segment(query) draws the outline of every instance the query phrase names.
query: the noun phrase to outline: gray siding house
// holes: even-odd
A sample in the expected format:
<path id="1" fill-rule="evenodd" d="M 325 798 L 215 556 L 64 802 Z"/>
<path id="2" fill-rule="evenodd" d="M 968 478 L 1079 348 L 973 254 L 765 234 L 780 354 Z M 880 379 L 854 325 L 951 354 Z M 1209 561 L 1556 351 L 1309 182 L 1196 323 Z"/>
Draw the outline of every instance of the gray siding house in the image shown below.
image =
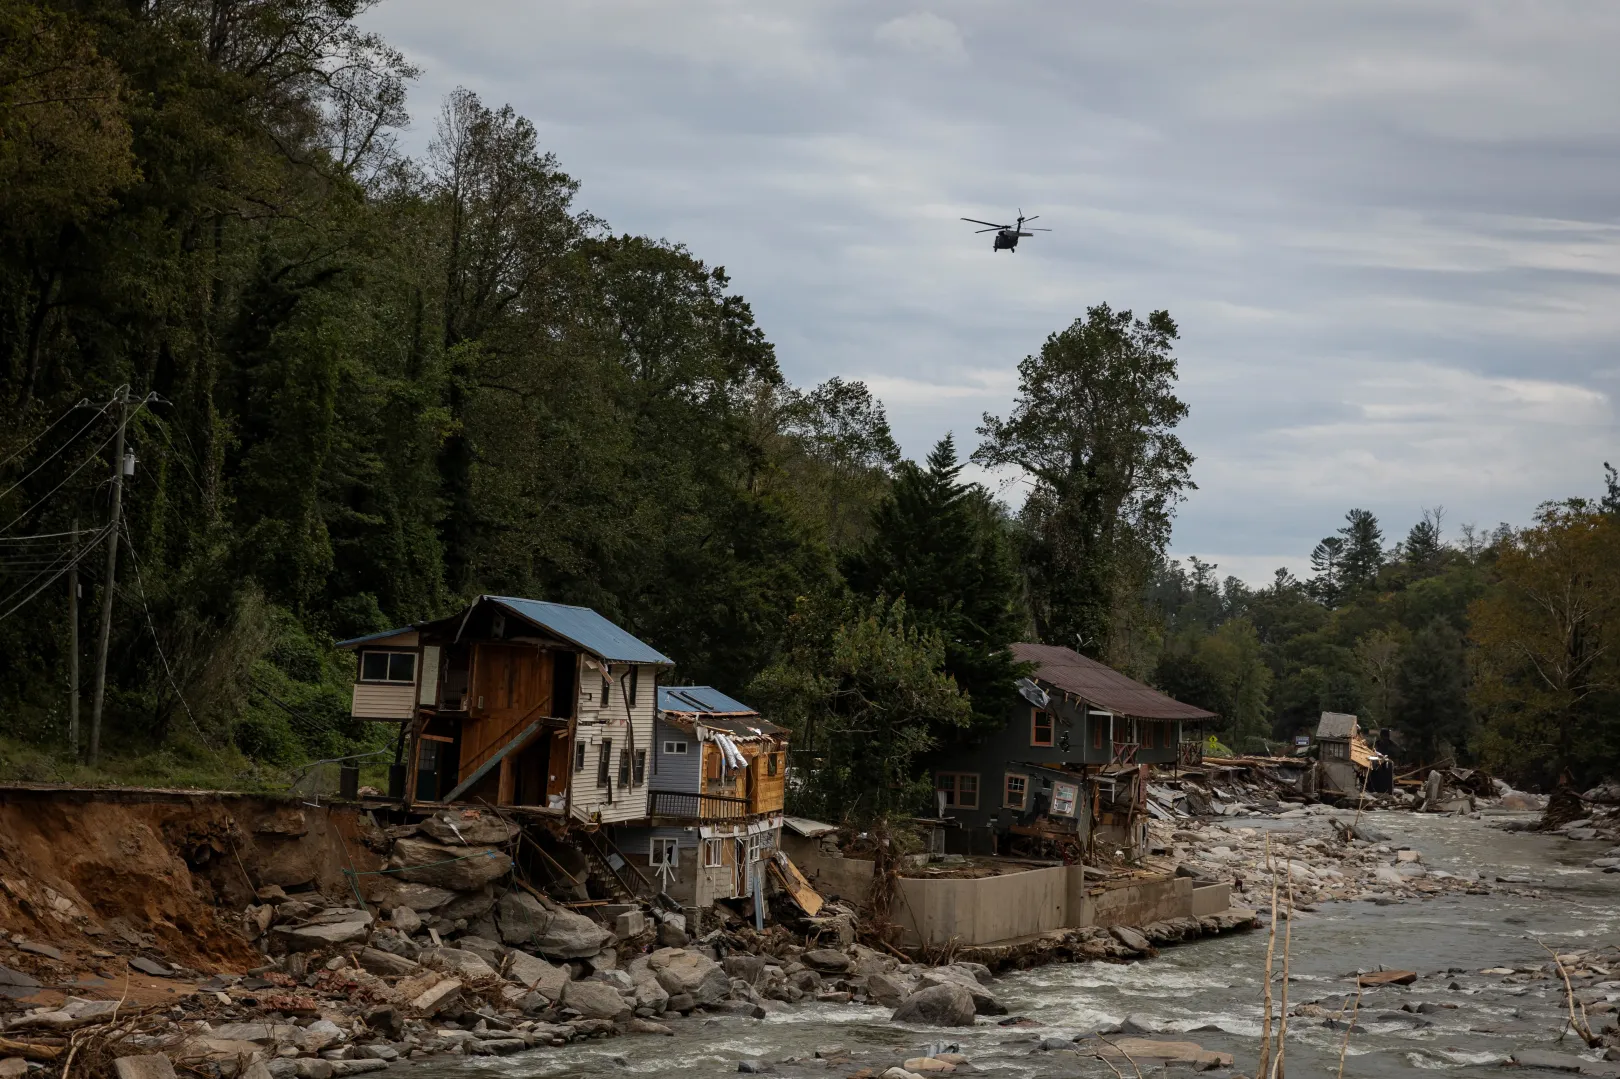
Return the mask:
<path id="1" fill-rule="evenodd" d="M 708 907 L 714 900 L 750 896 L 779 847 L 787 763 L 786 733 L 746 705 L 708 686 L 659 686 L 657 696 L 646 825 L 616 829 L 615 843 L 660 889 L 687 906 Z"/>
<path id="2" fill-rule="evenodd" d="M 1014 846 L 1050 853 L 1099 842 L 1136 853 L 1141 844 L 1137 820 L 1147 767 L 1176 764 L 1184 727 L 1216 719 L 1213 713 L 1175 700 L 1096 661 L 1061 646 L 1021 643 L 1010 646 L 1016 660 L 1035 665 L 1033 680 L 1045 704 L 1023 701 L 1012 709 L 1003 728 L 978 743 L 940 753 L 933 762 L 937 811 L 957 825 L 946 832 L 946 849 L 958 853 L 1008 853 Z"/>

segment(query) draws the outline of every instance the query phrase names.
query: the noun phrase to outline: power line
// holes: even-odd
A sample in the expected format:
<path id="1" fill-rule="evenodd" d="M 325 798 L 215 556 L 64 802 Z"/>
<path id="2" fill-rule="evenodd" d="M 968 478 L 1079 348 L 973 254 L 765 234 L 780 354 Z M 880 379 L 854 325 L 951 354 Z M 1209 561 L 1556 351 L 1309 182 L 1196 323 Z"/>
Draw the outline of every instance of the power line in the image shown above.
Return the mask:
<path id="1" fill-rule="evenodd" d="M 23 446 L 8 456 L 4 460 L 0 460 L 0 467 L 3 467 L 10 462 L 25 453 L 71 415 L 80 408 L 89 407 L 90 403 L 89 398 L 83 398 L 54 421 L 45 429 Z M 105 406 L 102 407 L 101 412 L 105 412 Z"/>
<path id="2" fill-rule="evenodd" d="M 131 564 L 134 569 L 139 597 L 156 650 L 169 683 L 184 708 L 194 730 L 198 736 L 209 749 L 218 749 L 203 733 L 184 695 L 178 685 L 160 642 L 145 595 L 135 548 L 126 523 L 120 530 L 130 553 Z"/>
<path id="3" fill-rule="evenodd" d="M 8 607 L 6 605 L 29 588 L 38 577 L 50 572 L 49 568 L 36 575 L 34 579 L 22 585 L 0 602 L 0 607 L 6 608 L 0 615 L 1 622 L 30 602 L 33 598 L 94 551 L 99 540 L 107 534 L 108 528 L 104 527 L 96 533 L 90 533 L 97 538 L 79 550 L 76 556 L 61 564 L 58 570 L 21 600 Z"/>
<path id="4" fill-rule="evenodd" d="M 0 499 L 15 490 L 43 468 L 47 464 L 65 451 L 74 441 L 94 424 L 99 417 L 105 413 L 105 405 L 90 420 L 56 450 L 4 491 L 0 491 Z"/>
<path id="5" fill-rule="evenodd" d="M 5 525 L 0 527 L 0 531 L 8 529 L 26 517 L 63 487 L 70 480 L 86 467 L 98 459 L 100 452 L 117 439 L 123 432 L 126 425 L 156 395 L 150 395 L 138 404 L 134 412 L 121 423 L 116 431 L 95 450 L 90 456 L 53 488 Z M 122 468 L 122 463 L 118 462 L 116 466 Z"/>

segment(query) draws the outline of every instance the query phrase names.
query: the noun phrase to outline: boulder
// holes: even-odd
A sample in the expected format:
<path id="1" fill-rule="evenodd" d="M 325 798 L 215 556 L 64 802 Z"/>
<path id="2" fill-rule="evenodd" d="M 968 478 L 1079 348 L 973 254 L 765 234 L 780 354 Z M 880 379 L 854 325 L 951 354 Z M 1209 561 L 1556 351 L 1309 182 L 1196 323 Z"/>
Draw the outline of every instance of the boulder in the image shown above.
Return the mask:
<path id="1" fill-rule="evenodd" d="M 1111 926 L 1108 931 L 1122 946 L 1139 953 L 1147 953 L 1153 950 L 1150 942 L 1140 933 L 1130 927 L 1122 926 Z"/>
<path id="2" fill-rule="evenodd" d="M 301 1040 L 305 1051 L 316 1052 L 347 1040 L 348 1034 L 330 1020 L 320 1019 L 303 1028 Z"/>
<path id="3" fill-rule="evenodd" d="M 410 906 L 399 905 L 392 908 L 389 918 L 391 926 L 400 932 L 408 936 L 414 934 L 421 928 L 422 922 L 420 914 Z"/>
<path id="4" fill-rule="evenodd" d="M 431 912 L 444 906 L 456 898 L 456 893 L 445 888 L 395 879 L 396 874 L 383 874 L 366 891 L 367 900 L 389 909 L 404 907 L 418 913 Z"/>
<path id="5" fill-rule="evenodd" d="M 28 1061 L 21 1057 L 0 1058 L 0 1079 L 20 1079 L 29 1072 Z M 118 1075 L 122 1078 L 122 1071 Z"/>
<path id="6" fill-rule="evenodd" d="M 504 958 L 506 949 L 492 939 L 476 935 L 464 934 L 455 939 L 454 946 L 461 950 L 471 952 L 481 958 L 493 968 L 498 969 Z"/>
<path id="7" fill-rule="evenodd" d="M 1095 1055 L 1102 1059 L 1122 1064 L 1132 1062 L 1139 1067 L 1156 1068 L 1171 1064 L 1190 1064 L 1195 1071 L 1231 1067 L 1233 1058 L 1231 1054 L 1203 1049 L 1198 1043 L 1127 1037 L 1112 1039 L 1095 1047 Z"/>
<path id="8" fill-rule="evenodd" d="M 356 957 L 361 968 L 372 974 L 385 977 L 406 975 L 414 973 L 420 969 L 420 964 L 410 959 L 374 948 L 368 947 L 361 950 Z"/>
<path id="9" fill-rule="evenodd" d="M 955 1065 L 935 1057 L 913 1057 L 903 1061 L 900 1067 L 913 1074 L 926 1075 L 932 1073 L 938 1074 L 949 1073 L 955 1071 Z"/>
<path id="10" fill-rule="evenodd" d="M 973 1001 L 976 1013 L 984 1015 L 1003 1015 L 1007 1013 L 1006 1007 L 980 983 L 973 971 L 960 966 L 953 965 L 924 971 L 918 978 L 918 985 L 922 988 L 948 984 L 957 985 L 968 992 Z"/>
<path id="11" fill-rule="evenodd" d="M 459 919 L 465 919 L 469 921 L 480 919 L 491 911 L 495 903 L 494 887 L 490 885 L 486 885 L 479 889 L 458 895 L 448 903 L 434 912 L 436 917 L 454 922 Z"/>
<path id="12" fill-rule="evenodd" d="M 648 926 L 646 915 L 640 910 L 632 910 L 620 913 L 615 917 L 614 926 L 614 932 L 617 937 L 624 940 L 640 936 L 647 930 Z"/>
<path id="13" fill-rule="evenodd" d="M 728 975 L 741 979 L 751 985 L 757 985 L 764 972 L 766 961 L 764 957 L 749 955 L 731 955 L 724 960 L 723 967 Z"/>
<path id="14" fill-rule="evenodd" d="M 922 989 L 905 999 L 891 1016 L 891 1021 L 933 1026 L 973 1026 L 976 1006 L 972 994 L 961 984 L 949 982 Z"/>
<path id="15" fill-rule="evenodd" d="M 671 921 L 664 921 L 659 923 L 656 934 L 657 944 L 661 947 L 669 947 L 678 948 L 686 946 L 690 939 L 684 928 Z"/>
<path id="16" fill-rule="evenodd" d="M 507 874 L 511 868 L 511 858 L 503 852 L 487 847 L 448 847 L 422 838 L 409 837 L 395 840 L 390 865 L 400 871 L 396 875 L 407 881 L 463 892 L 474 891 Z"/>
<path id="17" fill-rule="evenodd" d="M 917 981 L 915 977 L 894 973 L 885 974 L 879 973 L 867 976 L 867 990 L 869 999 L 876 1005 L 892 1008 L 896 1007 L 917 988 Z"/>
<path id="18" fill-rule="evenodd" d="M 496 910 L 496 917 L 502 940 L 509 945 L 524 945 L 552 959 L 583 959 L 597 956 L 610 941 L 612 934 L 591 919 L 560 907 L 542 902 L 526 892 L 512 891 L 501 897 Z"/>
<path id="19" fill-rule="evenodd" d="M 629 1015 L 631 1009 L 617 989 L 607 983 L 598 981 L 568 982 L 563 988 L 561 1004 L 578 1012 L 587 1018 L 615 1020 Z"/>
<path id="20" fill-rule="evenodd" d="M 518 835 L 519 829 L 497 817 L 481 815 L 469 818 L 460 813 L 440 813 L 421 822 L 417 827 L 418 833 L 451 847 L 478 847 L 501 846 L 512 841 Z"/>
<path id="21" fill-rule="evenodd" d="M 819 948 L 806 951 L 801 957 L 801 961 L 807 966 L 826 973 L 843 973 L 848 971 L 852 964 L 849 956 L 838 950 L 827 948 Z"/>
<path id="22" fill-rule="evenodd" d="M 1358 985 L 1365 987 L 1373 987 L 1391 985 L 1409 985 L 1417 980 L 1418 975 L 1412 971 L 1397 971 L 1372 972 L 1360 975 L 1358 979 Z"/>
<path id="23" fill-rule="evenodd" d="M 667 948 L 654 952 L 649 958 L 649 966 L 661 986 L 673 997 L 684 994 L 689 995 L 697 1004 L 710 1004 L 725 998 L 730 992 L 730 980 L 718 963 L 698 953 L 681 949 Z"/>
<path id="24" fill-rule="evenodd" d="M 569 980 L 568 970 L 517 949 L 510 949 L 508 953 L 507 977 L 527 989 L 541 993 L 553 1001 L 559 1000 L 564 986 Z"/>
<path id="25" fill-rule="evenodd" d="M 301 1039 L 301 1030 L 292 1024 L 280 1023 L 268 1023 L 238 1022 L 221 1024 L 215 1027 L 212 1033 L 214 1037 L 230 1040 L 245 1041 L 261 1044 L 272 1044 L 280 1042 L 293 1042 Z"/>
<path id="26" fill-rule="evenodd" d="M 1539 1049 L 1521 1049 L 1512 1054 L 1509 1062 L 1519 1067 L 1553 1071 L 1580 1072 L 1589 1062 L 1575 1055 Z"/>

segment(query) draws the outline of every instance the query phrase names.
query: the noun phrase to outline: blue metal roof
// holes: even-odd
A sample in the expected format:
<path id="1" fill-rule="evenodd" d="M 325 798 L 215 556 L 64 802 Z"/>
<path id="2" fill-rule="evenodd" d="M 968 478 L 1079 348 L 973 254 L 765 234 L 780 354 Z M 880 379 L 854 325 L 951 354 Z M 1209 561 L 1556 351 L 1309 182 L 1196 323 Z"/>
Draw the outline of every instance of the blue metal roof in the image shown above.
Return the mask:
<path id="1" fill-rule="evenodd" d="M 681 686 L 677 687 L 659 686 L 657 694 L 657 707 L 662 711 L 717 714 L 736 713 L 748 713 L 757 714 L 757 710 L 730 697 L 711 687 L 705 686 Z"/>
<path id="2" fill-rule="evenodd" d="M 354 638 L 336 642 L 333 647 L 341 649 L 350 647 L 412 631 L 416 626 L 407 626 L 369 634 Z"/>
<path id="3" fill-rule="evenodd" d="M 514 597 L 484 596 L 553 634 L 605 660 L 616 662 L 668 665 L 673 666 L 673 660 L 608 620 L 593 609 Z"/>

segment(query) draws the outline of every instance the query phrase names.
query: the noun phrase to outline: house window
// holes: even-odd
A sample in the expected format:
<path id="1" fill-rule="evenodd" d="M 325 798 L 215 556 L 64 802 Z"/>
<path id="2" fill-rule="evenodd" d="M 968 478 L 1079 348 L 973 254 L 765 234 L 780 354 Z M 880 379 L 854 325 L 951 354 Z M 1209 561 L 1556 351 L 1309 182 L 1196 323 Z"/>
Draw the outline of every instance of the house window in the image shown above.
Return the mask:
<path id="1" fill-rule="evenodd" d="M 612 739 L 605 739 L 600 743 L 596 786 L 603 787 L 608 786 L 612 754 Z"/>
<path id="2" fill-rule="evenodd" d="M 1092 749 L 1101 750 L 1104 746 L 1104 727 L 1107 717 L 1096 715 L 1090 717 L 1092 740 Z"/>
<path id="3" fill-rule="evenodd" d="M 639 785 L 645 782 L 647 750 L 636 750 L 634 769 L 634 782 Z"/>
<path id="4" fill-rule="evenodd" d="M 761 861 L 762 851 L 762 838 L 760 834 L 749 835 L 747 842 L 747 862 L 754 863 Z"/>
<path id="5" fill-rule="evenodd" d="M 629 707 L 633 708 L 637 705 L 639 667 L 635 666 L 631 666 L 629 670 L 628 679 L 627 695 Z"/>
<path id="6" fill-rule="evenodd" d="M 360 666 L 360 681 L 366 682 L 414 684 L 416 656 L 414 652 L 397 652 L 367 651 L 361 653 Z"/>
<path id="7" fill-rule="evenodd" d="M 621 749 L 619 757 L 618 782 L 621 788 L 630 785 L 632 759 L 630 749 Z"/>
<path id="8" fill-rule="evenodd" d="M 1153 749 L 1155 742 L 1155 731 L 1157 724 L 1149 722 L 1142 724 L 1142 747 L 1148 749 Z"/>
<path id="9" fill-rule="evenodd" d="M 778 775 L 779 763 L 777 753 L 772 753 L 767 756 L 767 776 L 774 776 Z"/>
<path id="10" fill-rule="evenodd" d="M 605 674 L 602 678 L 601 698 L 599 707 L 601 711 L 609 708 L 611 704 L 612 688 L 613 683 Z"/>
<path id="11" fill-rule="evenodd" d="M 1033 710 L 1032 717 L 1031 746 L 1048 747 L 1053 746 L 1053 727 L 1050 713 L 1045 710 Z"/>
<path id="12" fill-rule="evenodd" d="M 726 841 L 722 839 L 706 839 L 702 841 L 704 867 L 713 868 L 722 866 L 723 850 L 723 845 Z"/>
<path id="13" fill-rule="evenodd" d="M 663 744 L 663 751 L 665 755 L 687 755 L 689 751 L 689 743 L 682 741 L 666 740 Z"/>
<path id="14" fill-rule="evenodd" d="M 977 809 L 979 805 L 979 778 L 977 774 L 965 773 L 939 773 L 936 779 L 936 789 L 945 793 L 945 805 L 965 809 Z"/>
<path id="15" fill-rule="evenodd" d="M 1070 816 L 1074 815 L 1078 796 L 1078 786 L 1074 784 L 1058 782 L 1053 789 L 1051 811 L 1053 815 Z"/>
<path id="16" fill-rule="evenodd" d="M 1027 797 L 1028 777 L 1024 775 L 1005 774 L 1004 807 L 1021 810 L 1025 808 Z"/>
<path id="17" fill-rule="evenodd" d="M 679 849 L 677 840 L 673 838 L 651 838 L 649 852 L 649 866 L 654 867 L 662 866 L 679 867 Z"/>
<path id="18" fill-rule="evenodd" d="M 586 763 L 586 744 L 582 741 L 576 743 L 574 769 L 575 774 L 581 774 L 585 771 Z"/>

